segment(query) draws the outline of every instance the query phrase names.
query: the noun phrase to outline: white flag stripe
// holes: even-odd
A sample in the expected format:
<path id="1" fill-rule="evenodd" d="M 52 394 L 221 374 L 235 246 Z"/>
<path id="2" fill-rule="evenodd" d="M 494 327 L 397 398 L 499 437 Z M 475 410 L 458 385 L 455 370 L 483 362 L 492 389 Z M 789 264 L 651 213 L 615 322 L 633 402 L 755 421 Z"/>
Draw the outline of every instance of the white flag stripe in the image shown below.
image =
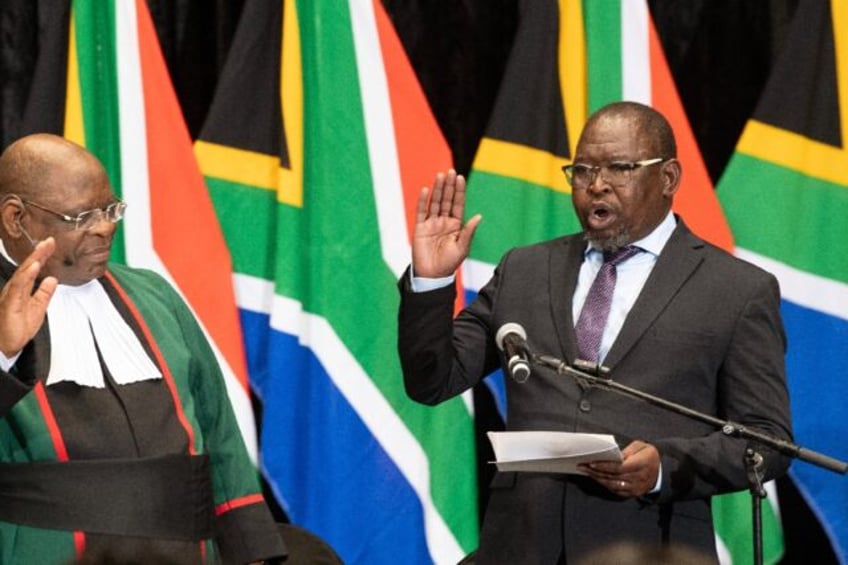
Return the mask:
<path id="1" fill-rule="evenodd" d="M 203 323 L 192 308 L 154 248 L 153 241 L 148 167 L 147 138 L 144 92 L 141 70 L 136 6 L 134 2 L 115 2 L 115 28 L 118 83 L 119 127 L 122 197 L 128 204 L 124 225 L 126 263 L 133 267 L 150 269 L 163 276 L 180 295 L 192 311 L 212 348 L 223 374 L 228 394 L 246 447 L 251 460 L 256 464 L 258 457 L 258 444 L 251 402 L 249 396 Z"/>
<path id="2" fill-rule="evenodd" d="M 732 556 L 729 550 L 721 538 L 716 534 L 715 536 L 716 552 L 717 550 L 718 561 L 720 565 L 732 565 L 733 561 Z"/>
<path id="3" fill-rule="evenodd" d="M 270 325 L 275 330 L 298 337 L 299 343 L 312 351 L 339 389 L 418 495 L 424 511 L 426 536 L 430 553 L 436 563 L 457 563 L 464 554 L 458 542 L 433 504 L 430 488 L 429 461 L 424 450 L 335 332 L 326 319 L 303 311 L 301 303 L 275 294 L 272 282 L 242 274 L 234 275 L 238 307 L 251 311 L 271 315 Z"/>
<path id="4" fill-rule="evenodd" d="M 387 79 L 383 62 L 373 5 L 371 1 L 361 0 L 350 0 L 350 8 L 366 134 L 375 202 L 377 210 L 381 246 L 383 259 L 396 277 L 400 277 L 409 262 L 411 254 L 409 245 L 400 169 Z"/>
<path id="5" fill-rule="evenodd" d="M 463 272 L 463 284 L 466 290 L 470 290 L 474 292 L 478 292 L 490 280 L 494 273 L 495 265 L 485 262 L 468 258 L 464 262 L 462 266 Z"/>
<path id="6" fill-rule="evenodd" d="M 780 283 L 782 297 L 789 302 L 839 318 L 848 320 L 848 284 L 809 273 L 757 253 L 737 247 L 735 254 L 739 257 L 757 265 L 775 275 Z"/>
<path id="7" fill-rule="evenodd" d="M 621 0 L 621 20 L 622 100 L 635 101 L 650 105 L 652 101 L 650 56 L 649 47 L 649 29 L 650 15 L 647 4 L 644 0 Z"/>
<path id="8" fill-rule="evenodd" d="M 150 256 L 154 255 L 150 222 L 150 211 L 146 121 L 142 78 L 138 47 L 139 43 L 135 2 L 117 2 L 114 22 L 117 54 L 118 96 L 120 126 L 119 130 L 120 146 L 122 195 L 128 206 L 124 220 L 126 259 L 129 265 L 146 267 L 151 264 Z"/>
<path id="9" fill-rule="evenodd" d="M 433 504 L 429 484 L 429 459 L 421 447 L 325 319 L 300 312 L 300 305 L 282 297 L 275 297 L 271 325 L 276 329 L 299 336 L 300 340 L 314 351 L 336 384 L 414 488 L 424 509 L 425 533 L 430 553 L 437 563 L 454 563 L 464 556 L 460 546 Z M 356 55 L 375 204 L 377 211 L 382 257 L 395 277 L 400 277 L 410 262 L 411 253 L 409 245 L 400 169 L 388 85 L 377 28 L 373 2 L 364 0 L 351 0 L 349 4 Z M 297 327 L 282 328 L 279 322 L 301 319 Z"/>

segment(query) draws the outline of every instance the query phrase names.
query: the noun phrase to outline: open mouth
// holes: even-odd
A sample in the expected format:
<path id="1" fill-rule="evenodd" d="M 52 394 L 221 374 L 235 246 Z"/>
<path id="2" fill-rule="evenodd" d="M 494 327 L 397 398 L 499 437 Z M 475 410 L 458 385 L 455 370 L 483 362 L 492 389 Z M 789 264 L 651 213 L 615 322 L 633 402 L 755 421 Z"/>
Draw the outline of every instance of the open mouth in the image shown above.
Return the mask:
<path id="1" fill-rule="evenodd" d="M 613 210 L 608 206 L 604 204 L 596 204 L 590 210 L 587 219 L 588 228 L 599 230 L 608 228 L 615 220 L 617 216 Z"/>

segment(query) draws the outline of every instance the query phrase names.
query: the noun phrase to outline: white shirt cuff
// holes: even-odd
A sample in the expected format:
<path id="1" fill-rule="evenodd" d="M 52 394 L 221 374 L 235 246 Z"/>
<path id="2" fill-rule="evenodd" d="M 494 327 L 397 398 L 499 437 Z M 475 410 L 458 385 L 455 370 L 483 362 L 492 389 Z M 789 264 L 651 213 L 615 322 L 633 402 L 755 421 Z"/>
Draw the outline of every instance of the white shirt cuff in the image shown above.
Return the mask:
<path id="1" fill-rule="evenodd" d="M 452 285 L 455 281 L 455 274 L 444 277 L 432 278 L 415 276 L 412 266 L 410 266 L 410 276 L 411 290 L 415 293 L 425 292 L 442 288 Z"/>
<path id="2" fill-rule="evenodd" d="M 658 470 L 658 476 L 654 488 L 647 494 L 655 494 L 660 492 L 662 484 L 662 468 L 661 463 Z"/>

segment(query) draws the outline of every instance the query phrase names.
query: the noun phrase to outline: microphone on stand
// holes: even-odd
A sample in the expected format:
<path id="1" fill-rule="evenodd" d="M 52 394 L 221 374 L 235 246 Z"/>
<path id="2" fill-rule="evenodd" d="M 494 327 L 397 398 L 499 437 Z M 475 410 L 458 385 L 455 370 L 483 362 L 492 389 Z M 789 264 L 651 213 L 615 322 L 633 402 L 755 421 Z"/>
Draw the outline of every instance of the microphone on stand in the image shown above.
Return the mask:
<path id="1" fill-rule="evenodd" d="M 609 378 L 610 371 L 609 367 L 607 367 L 598 363 L 581 359 L 575 359 L 572 365 L 575 369 L 585 372 L 597 377 L 606 379 Z"/>
<path id="2" fill-rule="evenodd" d="M 571 365 L 560 359 L 550 355 L 536 355 L 532 358 L 536 362 L 555 371 L 559 374 L 565 374 L 573 378 L 578 385 L 584 390 L 591 387 L 596 386 L 607 389 L 612 380 L 610 375 L 611 371 L 610 368 L 595 362 L 579 359 L 575 359 Z"/>
<path id="3" fill-rule="evenodd" d="M 523 327 L 516 323 L 506 323 L 500 327 L 495 336 L 495 341 L 498 349 L 505 353 L 507 371 L 513 380 L 519 383 L 524 383 L 529 378 L 531 371 L 528 352 L 526 344 L 526 333 Z"/>

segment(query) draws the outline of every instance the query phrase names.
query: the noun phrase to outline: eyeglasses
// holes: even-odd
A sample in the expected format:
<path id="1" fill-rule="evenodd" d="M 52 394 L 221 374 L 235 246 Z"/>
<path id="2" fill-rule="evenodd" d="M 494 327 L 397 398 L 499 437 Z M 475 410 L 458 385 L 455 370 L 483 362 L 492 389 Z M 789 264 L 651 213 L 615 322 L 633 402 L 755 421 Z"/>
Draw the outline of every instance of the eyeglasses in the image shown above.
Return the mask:
<path id="1" fill-rule="evenodd" d="M 634 170 L 644 167 L 662 163 L 668 160 L 664 158 L 653 158 L 634 162 L 620 161 L 612 162 L 606 165 L 593 166 L 579 163 L 563 166 L 562 169 L 569 184 L 573 187 L 581 190 L 586 188 L 594 182 L 599 174 L 602 174 L 604 179 L 613 186 L 624 186 L 630 182 Z"/>
<path id="2" fill-rule="evenodd" d="M 124 201 L 116 201 L 111 203 L 104 208 L 97 208 L 81 212 L 75 216 L 71 216 L 61 213 L 29 200 L 21 199 L 22 202 L 29 205 L 51 214 L 60 219 L 68 225 L 72 225 L 74 230 L 86 230 L 91 228 L 98 224 L 101 220 L 106 219 L 114 224 L 123 218 L 127 205 Z"/>

